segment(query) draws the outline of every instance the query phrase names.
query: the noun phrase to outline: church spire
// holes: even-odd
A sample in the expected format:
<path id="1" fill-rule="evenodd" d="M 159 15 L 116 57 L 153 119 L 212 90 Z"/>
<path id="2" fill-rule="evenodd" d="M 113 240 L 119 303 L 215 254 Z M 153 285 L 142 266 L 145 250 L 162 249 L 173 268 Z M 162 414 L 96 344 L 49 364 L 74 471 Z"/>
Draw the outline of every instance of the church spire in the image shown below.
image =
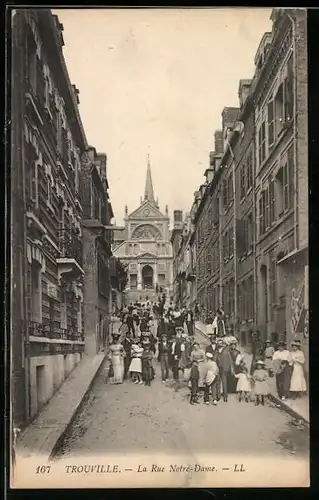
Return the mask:
<path id="1" fill-rule="evenodd" d="M 144 197 L 144 201 L 148 201 L 156 205 L 155 199 L 154 196 L 154 192 L 153 188 L 151 172 L 150 161 L 150 156 L 148 152 L 147 172 L 146 175 L 146 179 Z"/>

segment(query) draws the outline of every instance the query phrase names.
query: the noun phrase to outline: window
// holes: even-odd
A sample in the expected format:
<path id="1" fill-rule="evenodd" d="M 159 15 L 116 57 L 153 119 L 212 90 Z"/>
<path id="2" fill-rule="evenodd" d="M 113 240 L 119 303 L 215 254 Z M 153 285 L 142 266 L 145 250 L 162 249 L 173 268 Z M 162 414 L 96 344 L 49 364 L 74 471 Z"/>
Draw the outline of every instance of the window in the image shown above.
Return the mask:
<path id="1" fill-rule="evenodd" d="M 61 154 L 63 153 L 62 144 L 63 146 L 62 129 L 62 120 L 60 112 L 58 111 L 56 114 L 56 121 L 57 139 L 57 148 L 59 153 Z"/>
<path id="2" fill-rule="evenodd" d="M 253 161 L 252 152 L 250 152 L 247 159 L 247 168 L 246 177 L 247 187 L 247 191 L 252 188 L 253 184 Z"/>
<path id="3" fill-rule="evenodd" d="M 233 201 L 234 196 L 233 187 L 233 172 L 231 172 L 228 178 L 228 207 Z"/>
<path id="4" fill-rule="evenodd" d="M 232 258 L 234 253 L 234 248 L 233 233 L 231 229 L 228 231 L 229 249 L 229 258 Z"/>
<path id="5" fill-rule="evenodd" d="M 136 289 L 137 287 L 137 274 L 130 274 L 130 288 L 132 289 Z"/>
<path id="6" fill-rule="evenodd" d="M 254 233 L 253 228 L 254 230 L 253 223 L 253 217 L 252 213 L 250 213 L 247 218 L 247 251 L 249 252 L 252 250 L 253 246 Z"/>
<path id="7" fill-rule="evenodd" d="M 41 323 L 42 319 L 42 293 L 41 270 L 41 266 L 35 261 L 33 261 L 31 267 L 31 317 L 32 321 L 36 322 Z"/>
<path id="8" fill-rule="evenodd" d="M 37 86 L 37 58 L 36 51 L 37 49 L 33 34 L 31 30 L 29 30 L 27 41 L 27 72 L 28 82 L 31 90 L 36 96 Z"/>
<path id="9" fill-rule="evenodd" d="M 45 107 L 51 116 L 51 109 L 50 111 L 51 104 L 51 100 L 50 98 L 52 90 L 51 87 L 49 78 L 47 74 L 47 67 L 46 69 L 46 73 L 44 79 L 44 103 Z"/>
<path id="10" fill-rule="evenodd" d="M 74 166 L 75 166 L 75 179 L 74 177 L 75 183 L 75 192 L 78 193 L 79 191 L 79 163 L 77 158 L 76 158 Z"/>
<path id="11" fill-rule="evenodd" d="M 246 165 L 242 165 L 241 167 L 240 174 L 240 197 L 241 201 L 245 196 L 246 192 Z"/>
<path id="12" fill-rule="evenodd" d="M 223 196 L 223 206 L 224 210 L 226 210 L 228 206 L 228 184 L 226 179 L 224 179 L 223 182 L 223 186 L 222 190 Z"/>
<path id="13" fill-rule="evenodd" d="M 285 211 L 292 209 L 294 203 L 294 168 L 293 151 L 293 147 L 290 147 L 287 154 L 283 159 L 282 162 L 283 163 L 276 176 L 277 189 L 276 198 L 278 209 L 279 218 Z"/>
<path id="14" fill-rule="evenodd" d="M 265 229 L 266 231 L 269 227 L 269 207 L 270 209 L 269 200 L 269 192 L 267 187 L 264 191 L 264 223 Z"/>
<path id="15" fill-rule="evenodd" d="M 254 283 L 253 276 L 250 276 L 247 280 L 247 316 L 246 314 L 247 319 L 253 319 L 254 315 Z"/>
<path id="16" fill-rule="evenodd" d="M 207 253 L 207 273 L 211 273 L 212 267 L 211 268 L 212 258 L 212 250 L 210 246 L 209 247 Z"/>
<path id="17" fill-rule="evenodd" d="M 284 111 L 284 97 L 283 84 L 281 83 L 278 88 L 275 98 L 275 115 L 276 131 L 277 135 L 279 134 L 283 127 Z"/>
<path id="18" fill-rule="evenodd" d="M 274 104 L 274 100 L 272 99 L 268 104 L 267 108 L 268 116 L 268 147 L 272 146 L 275 140 L 275 121 Z"/>
<path id="19" fill-rule="evenodd" d="M 100 198 L 99 193 L 94 184 L 93 182 L 92 193 L 93 191 L 93 218 L 97 220 L 100 220 L 101 215 Z"/>
<path id="20" fill-rule="evenodd" d="M 51 177 L 49 176 L 47 176 L 47 203 L 52 206 L 52 188 Z"/>
<path id="21" fill-rule="evenodd" d="M 288 61 L 287 68 L 287 75 L 284 80 L 284 118 L 285 122 L 292 120 L 293 116 L 293 85 L 294 87 L 293 78 L 294 78 L 293 71 L 293 60 L 292 55 Z"/>
<path id="22" fill-rule="evenodd" d="M 277 175 L 276 176 L 276 200 L 278 216 L 280 218 L 282 215 L 284 211 L 283 190 L 283 184 L 284 186 L 283 177 L 283 167 L 281 167 L 278 171 Z"/>
<path id="23" fill-rule="evenodd" d="M 259 166 L 262 164 L 265 159 L 266 155 L 266 142 L 265 125 L 265 121 L 263 121 L 259 129 L 258 134 L 258 154 Z"/>
<path id="24" fill-rule="evenodd" d="M 259 234 L 262 235 L 264 234 L 265 230 L 265 219 L 264 215 L 265 209 L 265 195 L 263 190 L 260 195 L 259 202 Z"/>
<path id="25" fill-rule="evenodd" d="M 293 151 L 293 147 L 290 147 L 287 154 L 287 161 L 284 167 L 283 173 L 284 195 L 284 210 L 290 210 L 293 206 L 294 184 L 294 170 Z"/>
<path id="26" fill-rule="evenodd" d="M 270 278 L 271 282 L 270 293 L 270 298 L 271 304 L 272 306 L 276 304 L 277 300 L 277 282 L 276 277 L 277 269 L 276 260 L 272 260 L 270 266 Z"/>
<path id="27" fill-rule="evenodd" d="M 63 165 L 66 170 L 68 169 L 68 162 L 69 152 L 68 141 L 67 130 L 63 127 L 61 132 L 62 138 L 62 159 Z"/>
<path id="28" fill-rule="evenodd" d="M 276 215 L 275 210 L 275 185 L 274 180 L 271 180 L 269 184 L 269 211 L 270 209 L 269 220 L 271 226 L 275 220 Z"/>
<path id="29" fill-rule="evenodd" d="M 39 207 L 38 206 L 38 167 L 37 156 L 34 147 L 30 144 L 26 144 L 27 160 L 27 177 L 29 196 L 33 203 L 35 208 Z"/>

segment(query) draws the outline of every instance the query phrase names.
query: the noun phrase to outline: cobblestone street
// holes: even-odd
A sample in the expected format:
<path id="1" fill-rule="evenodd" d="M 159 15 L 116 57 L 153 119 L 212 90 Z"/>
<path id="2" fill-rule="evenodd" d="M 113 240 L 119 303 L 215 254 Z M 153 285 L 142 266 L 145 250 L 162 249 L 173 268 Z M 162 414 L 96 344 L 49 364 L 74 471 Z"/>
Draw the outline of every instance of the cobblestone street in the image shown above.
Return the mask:
<path id="1" fill-rule="evenodd" d="M 238 402 L 235 395 L 230 395 L 228 403 L 220 402 L 217 407 L 201 404 L 193 406 L 189 404 L 188 389 L 184 381 L 177 384 L 173 381 L 163 384 L 160 379 L 160 367 L 156 364 L 156 378 L 150 387 L 136 385 L 126 380 L 123 385 L 111 385 L 105 383 L 105 372 L 98 377 L 87 400 L 84 404 L 60 450 L 59 456 L 67 458 L 88 454 L 96 454 L 108 452 L 136 453 L 156 450 L 160 453 L 220 453 L 261 454 L 279 458 L 284 456 L 288 458 L 293 455 L 301 457 L 307 453 L 308 439 L 308 432 L 305 428 L 297 427 L 291 417 L 277 409 L 272 403 L 268 402 L 265 407 L 255 407 L 253 403 Z"/>

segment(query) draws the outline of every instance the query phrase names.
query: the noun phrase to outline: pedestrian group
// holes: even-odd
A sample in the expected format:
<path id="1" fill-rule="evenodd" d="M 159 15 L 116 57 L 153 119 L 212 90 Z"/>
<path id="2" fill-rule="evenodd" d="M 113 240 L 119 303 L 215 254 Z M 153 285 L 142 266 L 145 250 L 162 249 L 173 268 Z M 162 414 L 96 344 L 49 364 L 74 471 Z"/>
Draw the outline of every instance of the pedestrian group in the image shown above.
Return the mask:
<path id="1" fill-rule="evenodd" d="M 275 348 L 269 339 L 262 347 L 258 331 L 253 337 L 253 354 L 250 371 L 238 347 L 238 340 L 226 329 L 223 311 L 219 309 L 212 323 L 212 332 L 210 336 L 210 344 L 205 348 L 195 341 L 194 321 L 196 317 L 190 309 L 180 309 L 170 304 L 167 308 L 163 300 L 153 304 L 136 302 L 121 312 L 122 333 L 114 333 L 109 350 L 109 362 L 108 379 L 111 383 L 119 384 L 129 377 L 134 384 L 150 386 L 155 377 L 155 359 L 159 362 L 162 381 L 164 385 L 170 378 L 171 372 L 173 380 L 187 382 L 190 389 L 190 404 L 194 405 L 200 403 L 217 405 L 220 400 L 227 402 L 229 393 L 237 393 L 239 402 L 249 402 L 254 400 L 255 405 L 265 405 L 265 398 L 269 393 L 269 380 L 275 375 L 278 394 L 283 401 L 291 394 L 296 398 L 307 390 L 303 367 L 305 360 L 299 340 L 293 342 L 289 352 L 285 343 L 280 341 Z M 158 319 L 156 332 L 154 318 Z M 254 398 L 250 395 L 254 392 Z"/>

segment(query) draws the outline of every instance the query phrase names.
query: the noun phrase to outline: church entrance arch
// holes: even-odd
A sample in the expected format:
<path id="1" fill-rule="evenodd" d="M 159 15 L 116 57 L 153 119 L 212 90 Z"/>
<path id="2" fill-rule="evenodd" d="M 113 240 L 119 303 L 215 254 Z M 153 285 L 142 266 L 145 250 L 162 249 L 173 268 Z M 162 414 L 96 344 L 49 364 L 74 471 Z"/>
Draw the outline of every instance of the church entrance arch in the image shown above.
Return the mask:
<path id="1" fill-rule="evenodd" d="M 153 268 L 149 265 L 145 265 L 142 270 L 142 285 L 143 289 L 152 289 L 153 287 L 153 277 L 154 273 Z"/>

